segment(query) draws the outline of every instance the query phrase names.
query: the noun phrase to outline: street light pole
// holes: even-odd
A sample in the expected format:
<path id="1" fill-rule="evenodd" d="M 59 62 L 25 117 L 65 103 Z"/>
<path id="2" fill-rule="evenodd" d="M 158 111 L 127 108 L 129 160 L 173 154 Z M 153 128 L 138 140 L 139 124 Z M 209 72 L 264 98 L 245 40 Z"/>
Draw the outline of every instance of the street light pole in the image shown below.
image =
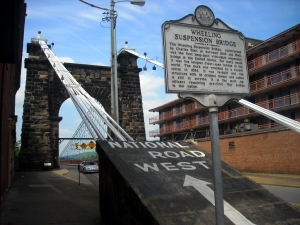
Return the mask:
<path id="1" fill-rule="evenodd" d="M 119 2 L 123 2 L 125 1 L 120 1 L 114 2 L 114 0 L 110 0 L 110 12 L 111 32 L 111 108 L 112 116 L 117 123 L 119 123 L 119 112 L 118 91 L 118 73 L 117 75 L 118 68 L 117 59 L 116 38 L 116 27 L 117 13 L 114 9 L 114 7 L 115 3 Z M 145 0 L 131 0 L 130 2 L 135 5 L 142 6 L 145 4 Z"/>
<path id="2" fill-rule="evenodd" d="M 116 3 L 112 0 L 110 2 L 110 12 L 111 32 L 111 110 L 113 119 L 118 123 L 119 123 L 119 113 L 118 94 L 118 86 L 117 65 L 117 61 L 116 40 L 116 23 L 117 15 L 114 9 L 114 4 Z"/>
<path id="3" fill-rule="evenodd" d="M 110 19 L 111 25 L 111 111 L 112 117 L 118 124 L 119 122 L 119 114 L 118 93 L 118 89 L 117 60 L 116 39 L 116 27 L 117 13 L 114 9 L 114 7 L 115 3 L 122 2 L 128 2 L 129 0 L 122 0 L 118 1 L 110 0 L 109 21 Z M 142 6 L 145 4 L 145 0 L 130 0 L 130 3 L 135 5 Z M 93 7 L 98 8 L 104 10 L 108 10 L 108 9 L 93 5 L 83 0 L 78 0 Z M 108 21 L 108 19 L 106 16 L 105 20 Z"/>

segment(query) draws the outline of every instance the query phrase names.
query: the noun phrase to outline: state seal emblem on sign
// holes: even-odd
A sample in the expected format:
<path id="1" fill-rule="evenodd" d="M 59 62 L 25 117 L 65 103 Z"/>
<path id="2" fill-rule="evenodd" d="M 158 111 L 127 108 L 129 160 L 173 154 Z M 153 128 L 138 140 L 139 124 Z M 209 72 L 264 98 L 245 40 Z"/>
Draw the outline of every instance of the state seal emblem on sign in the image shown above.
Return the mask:
<path id="1" fill-rule="evenodd" d="M 200 5 L 195 9 L 195 13 L 194 14 L 197 20 L 201 25 L 206 26 L 211 26 L 214 22 L 215 18 L 213 13 L 211 9 L 206 6 L 202 5 Z"/>

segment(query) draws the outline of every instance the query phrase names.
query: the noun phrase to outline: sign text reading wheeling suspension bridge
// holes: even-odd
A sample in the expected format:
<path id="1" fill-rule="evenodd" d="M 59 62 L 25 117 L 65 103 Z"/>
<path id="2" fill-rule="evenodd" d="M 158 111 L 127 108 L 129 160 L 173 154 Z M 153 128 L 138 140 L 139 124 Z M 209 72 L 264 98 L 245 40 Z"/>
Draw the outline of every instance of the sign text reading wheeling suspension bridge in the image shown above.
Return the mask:
<path id="1" fill-rule="evenodd" d="M 229 45 L 235 47 L 236 47 L 236 43 L 232 41 L 223 40 L 221 39 L 221 35 L 219 32 L 215 33 L 216 32 L 211 32 L 196 30 L 192 30 L 191 28 L 191 33 L 194 35 L 200 35 L 198 36 L 194 36 L 178 34 L 175 34 L 175 40 L 179 40 L 196 42 L 200 42 L 219 45 Z M 215 44 L 214 42 L 215 40 Z"/>
<path id="2" fill-rule="evenodd" d="M 246 61 L 244 41 L 243 37 L 233 32 L 215 30 L 210 30 L 206 28 L 194 29 L 190 27 L 180 26 L 176 24 L 168 24 L 169 26 L 165 31 L 164 46 L 167 84 L 167 92 L 197 92 L 228 93 L 232 94 L 237 93 L 248 93 L 248 82 Z"/>

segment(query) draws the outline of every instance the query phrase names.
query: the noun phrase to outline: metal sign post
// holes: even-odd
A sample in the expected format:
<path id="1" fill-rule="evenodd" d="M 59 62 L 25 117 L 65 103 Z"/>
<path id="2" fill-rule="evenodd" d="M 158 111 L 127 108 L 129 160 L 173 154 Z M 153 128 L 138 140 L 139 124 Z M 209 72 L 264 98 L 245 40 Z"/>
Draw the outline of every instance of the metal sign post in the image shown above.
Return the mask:
<path id="1" fill-rule="evenodd" d="M 216 212 L 215 210 L 216 220 L 218 225 L 223 224 L 224 224 L 224 213 L 223 192 L 222 177 L 220 147 L 219 138 L 218 117 L 217 115 L 218 111 L 218 107 L 209 107 L 210 129 L 211 142 L 212 150 L 213 171 L 214 177 L 214 185 L 215 185 L 214 189 L 215 195 L 215 206 Z"/>
<path id="2" fill-rule="evenodd" d="M 80 171 L 81 157 L 81 152 L 79 148 L 79 163 L 78 167 L 79 179 L 79 186 L 80 184 Z"/>
<path id="3" fill-rule="evenodd" d="M 225 95 L 219 95 L 209 94 L 211 95 L 188 93 L 180 93 L 179 97 L 190 99 L 197 101 L 204 106 L 208 108 L 209 113 L 210 125 L 210 132 L 212 155 L 213 168 L 214 180 L 214 195 L 215 207 L 216 225 L 224 225 L 224 207 L 223 194 L 222 173 L 221 159 L 220 146 L 219 136 L 218 119 L 218 108 L 224 104 L 231 99 L 238 99 L 241 97 L 238 95 L 231 95 L 233 96 Z"/>
<path id="4" fill-rule="evenodd" d="M 224 225 L 224 210 L 221 159 L 220 152 L 218 120 L 218 108 L 225 104 L 228 100 L 239 99 L 250 94 L 249 80 L 246 56 L 245 43 L 245 39 L 242 33 L 232 29 L 222 21 L 215 18 L 211 9 L 203 5 L 199 5 L 195 10 L 194 15 L 188 15 L 179 20 L 166 21 L 162 26 L 165 74 L 165 85 L 167 93 L 178 93 L 179 97 L 192 99 L 197 101 L 204 106 L 208 108 L 210 121 L 211 144 L 213 160 L 215 201 L 215 210 L 217 225 Z"/>

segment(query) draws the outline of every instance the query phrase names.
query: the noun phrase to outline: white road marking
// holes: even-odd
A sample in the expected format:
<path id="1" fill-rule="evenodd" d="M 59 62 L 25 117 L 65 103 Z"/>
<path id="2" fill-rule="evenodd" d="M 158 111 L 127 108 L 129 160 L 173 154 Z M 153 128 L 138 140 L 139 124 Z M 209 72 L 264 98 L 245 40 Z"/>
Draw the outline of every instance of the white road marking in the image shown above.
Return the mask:
<path id="1" fill-rule="evenodd" d="M 183 186 L 192 186 L 198 191 L 210 202 L 214 205 L 215 205 L 214 195 L 214 191 L 207 186 L 207 185 L 211 184 L 211 183 L 201 180 L 194 178 L 190 176 L 186 175 L 185 180 Z M 233 207 L 228 203 L 224 200 L 224 213 L 234 224 L 239 225 L 243 224 L 244 225 L 254 225 L 253 223 L 246 218 L 239 212 Z"/>

